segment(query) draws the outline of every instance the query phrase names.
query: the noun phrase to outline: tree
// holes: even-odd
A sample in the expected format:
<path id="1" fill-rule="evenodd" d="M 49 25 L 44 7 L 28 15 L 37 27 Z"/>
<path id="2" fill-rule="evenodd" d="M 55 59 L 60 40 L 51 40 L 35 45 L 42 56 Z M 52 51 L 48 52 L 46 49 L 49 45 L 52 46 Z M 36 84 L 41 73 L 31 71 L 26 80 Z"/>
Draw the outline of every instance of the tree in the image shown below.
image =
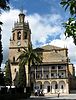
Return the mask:
<path id="1" fill-rule="evenodd" d="M 65 6 L 65 10 L 69 9 L 69 11 L 72 16 L 76 16 L 76 0 L 61 0 L 61 3 L 60 3 L 64 8 Z"/>
<path id="2" fill-rule="evenodd" d="M 4 75 L 1 71 L 1 65 L 3 58 L 3 53 L 2 50 L 3 52 L 2 48 L 1 35 L 1 30 L 2 32 L 1 25 L 3 24 L 1 20 L 0 23 L 0 85 L 4 85 Z M 4 10 L 9 10 L 9 5 L 8 7 L 9 0 L 0 0 L 0 12 L 2 8 Z M 0 13 L 1 15 L 1 11 Z"/>
<path id="3" fill-rule="evenodd" d="M 0 28 L 0 66 L 1 68 L 1 64 L 3 59 L 2 47 L 1 36 L 1 26 Z M 0 70 L 1 70 L 1 69 L 0 68 Z"/>
<path id="4" fill-rule="evenodd" d="M 65 6 L 65 10 L 69 9 L 70 15 L 72 16 L 68 19 L 69 20 L 62 25 L 65 27 L 65 32 L 64 32 L 66 37 L 70 37 L 70 35 L 73 39 L 75 46 L 76 44 L 76 0 L 61 0 L 61 3 L 60 3 L 64 8 Z"/>
<path id="5" fill-rule="evenodd" d="M 26 86 L 28 90 L 30 91 L 28 88 L 30 88 L 30 69 L 33 61 L 33 65 L 38 64 L 42 63 L 41 62 L 41 58 L 35 50 L 33 49 L 31 43 L 28 48 L 29 49 L 23 48 L 23 50 L 21 52 L 20 56 L 18 57 L 19 61 L 19 66 L 21 67 L 25 65 L 26 68 L 26 65 L 28 69 L 27 70 L 28 77 L 26 77 L 26 85 L 28 86 Z M 27 91 L 27 90 L 26 89 L 26 91 Z"/>
<path id="6" fill-rule="evenodd" d="M 5 84 L 4 76 L 3 72 L 0 71 L 0 86 L 4 86 Z"/>
<path id="7" fill-rule="evenodd" d="M 15 82 L 15 86 L 19 88 L 25 88 L 26 86 L 26 79 L 25 66 L 21 65 L 23 66 L 19 66 L 19 74 L 18 72 L 16 73 Z"/>
<path id="8" fill-rule="evenodd" d="M 12 81 L 11 70 L 10 65 L 10 61 L 9 59 L 6 63 L 5 70 L 5 85 L 10 85 L 11 86 L 12 85 Z"/>
<path id="9" fill-rule="evenodd" d="M 7 10 L 11 9 L 10 8 L 8 4 L 9 2 L 9 0 L 0 0 L 0 9 Z"/>
<path id="10" fill-rule="evenodd" d="M 0 0 L 0 11 L 1 11 L 1 9 L 5 10 L 9 10 L 11 8 L 8 6 L 9 0 Z M 3 59 L 2 47 L 1 36 L 1 26 L 0 27 L 0 66 L 1 68 L 1 64 Z M 1 20 L 0 22 L 0 26 L 1 25 L 3 24 Z M 1 13 L 1 12 L 0 12 L 0 13 Z"/>

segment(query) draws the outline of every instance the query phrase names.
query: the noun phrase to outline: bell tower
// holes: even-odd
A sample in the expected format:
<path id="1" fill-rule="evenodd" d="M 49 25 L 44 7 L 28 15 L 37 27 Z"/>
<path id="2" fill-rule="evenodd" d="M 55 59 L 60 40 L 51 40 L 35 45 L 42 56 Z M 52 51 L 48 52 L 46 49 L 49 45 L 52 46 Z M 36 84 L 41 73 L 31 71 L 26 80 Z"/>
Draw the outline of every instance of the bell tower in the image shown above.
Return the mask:
<path id="1" fill-rule="evenodd" d="M 13 83 L 16 75 L 16 72 L 19 71 L 19 66 L 18 65 L 19 61 L 18 63 L 17 59 L 20 54 L 20 51 L 24 48 L 28 49 L 29 44 L 30 46 L 31 40 L 31 31 L 29 27 L 29 23 L 27 22 L 25 22 L 25 14 L 23 14 L 22 11 L 19 15 L 19 20 L 15 23 L 14 24 L 14 28 L 12 30 L 12 36 L 10 40 L 9 53 L 9 58 L 11 65 L 11 71 L 12 77 L 12 81 Z"/>

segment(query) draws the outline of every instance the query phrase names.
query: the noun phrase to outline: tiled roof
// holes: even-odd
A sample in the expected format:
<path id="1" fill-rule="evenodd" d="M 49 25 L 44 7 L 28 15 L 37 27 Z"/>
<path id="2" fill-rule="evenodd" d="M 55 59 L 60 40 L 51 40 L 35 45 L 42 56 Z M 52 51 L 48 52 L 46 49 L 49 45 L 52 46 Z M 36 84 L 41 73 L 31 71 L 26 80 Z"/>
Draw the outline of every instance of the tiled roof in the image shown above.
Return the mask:
<path id="1" fill-rule="evenodd" d="M 47 50 L 51 50 L 58 49 L 62 49 L 62 48 L 55 46 L 51 45 L 48 45 L 41 47 L 42 49 Z"/>

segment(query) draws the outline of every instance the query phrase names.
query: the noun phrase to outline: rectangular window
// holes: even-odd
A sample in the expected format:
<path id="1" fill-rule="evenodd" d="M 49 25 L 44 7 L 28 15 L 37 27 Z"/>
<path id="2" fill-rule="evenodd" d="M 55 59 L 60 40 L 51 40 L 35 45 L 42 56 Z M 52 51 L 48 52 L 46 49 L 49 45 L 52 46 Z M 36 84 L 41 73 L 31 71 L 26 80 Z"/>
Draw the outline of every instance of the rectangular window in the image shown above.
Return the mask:
<path id="1" fill-rule="evenodd" d="M 55 66 L 52 66 L 52 69 L 55 69 Z"/>
<path id="2" fill-rule="evenodd" d="M 21 38 L 21 32 L 18 32 L 17 35 L 17 39 L 20 40 Z"/>
<path id="3" fill-rule="evenodd" d="M 61 66 L 58 66 L 58 69 L 61 69 Z"/>

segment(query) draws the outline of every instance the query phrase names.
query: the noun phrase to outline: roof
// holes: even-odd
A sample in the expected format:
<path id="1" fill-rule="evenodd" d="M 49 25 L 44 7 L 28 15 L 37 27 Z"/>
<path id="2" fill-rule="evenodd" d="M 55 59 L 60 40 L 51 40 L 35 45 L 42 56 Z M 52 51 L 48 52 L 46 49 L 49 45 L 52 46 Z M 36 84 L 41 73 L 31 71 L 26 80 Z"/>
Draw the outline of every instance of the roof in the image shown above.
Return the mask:
<path id="1" fill-rule="evenodd" d="M 48 50 L 59 50 L 66 49 L 68 48 L 63 48 L 52 45 L 44 45 L 46 46 L 42 46 L 41 49 Z"/>
<path id="2" fill-rule="evenodd" d="M 36 52 L 37 51 L 43 52 L 43 62 L 51 62 L 49 63 L 54 62 L 66 62 L 67 61 L 67 57 L 69 56 L 66 55 L 67 51 L 66 52 L 67 48 L 63 48 L 51 45 L 47 45 L 45 46 L 44 46 L 40 48 L 36 48 Z"/>

